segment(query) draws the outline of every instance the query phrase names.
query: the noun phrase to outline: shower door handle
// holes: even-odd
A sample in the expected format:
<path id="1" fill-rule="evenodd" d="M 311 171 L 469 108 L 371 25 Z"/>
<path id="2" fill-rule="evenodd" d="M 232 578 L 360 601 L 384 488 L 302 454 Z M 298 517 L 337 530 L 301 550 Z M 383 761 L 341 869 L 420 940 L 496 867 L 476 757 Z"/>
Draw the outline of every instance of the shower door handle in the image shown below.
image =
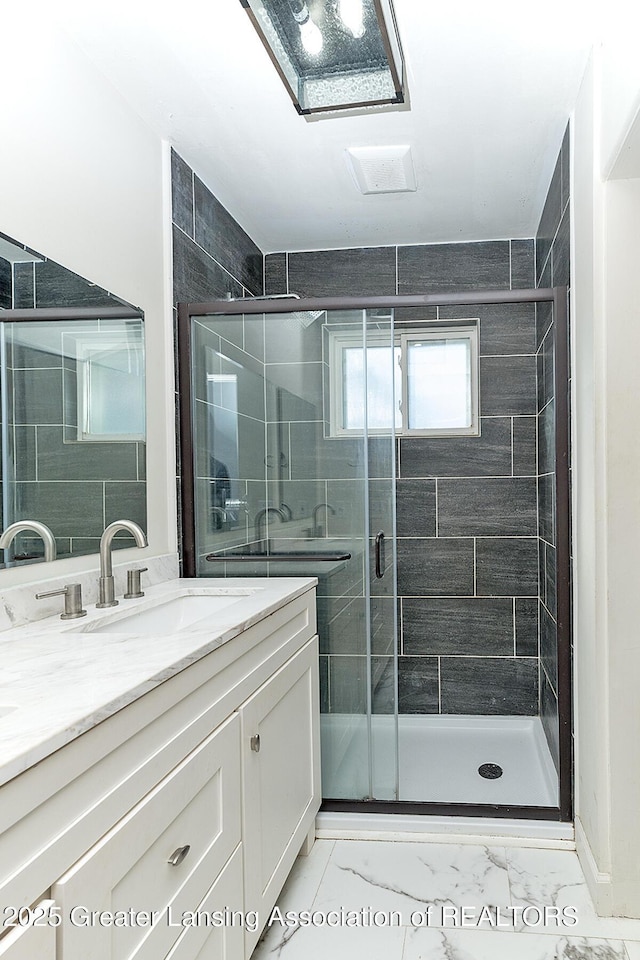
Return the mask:
<path id="1" fill-rule="evenodd" d="M 384 532 L 380 531 L 375 538 L 375 575 L 377 579 L 381 579 L 384 577 L 385 567 L 385 536 Z"/>

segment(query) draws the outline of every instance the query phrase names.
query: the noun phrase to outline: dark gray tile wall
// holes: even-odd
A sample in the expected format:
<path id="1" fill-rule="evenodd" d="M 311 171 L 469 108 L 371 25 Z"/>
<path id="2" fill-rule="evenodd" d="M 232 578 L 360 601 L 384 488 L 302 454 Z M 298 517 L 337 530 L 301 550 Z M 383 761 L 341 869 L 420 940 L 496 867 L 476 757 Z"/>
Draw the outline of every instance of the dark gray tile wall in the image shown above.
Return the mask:
<path id="1" fill-rule="evenodd" d="M 265 256 L 265 264 L 264 291 L 266 295 L 274 295 L 288 293 L 287 274 L 287 253 L 280 253 L 278 254 L 270 254 Z"/>
<path id="2" fill-rule="evenodd" d="M 194 216 L 194 174 L 189 165 L 172 149 L 171 154 L 172 200 L 172 220 L 175 225 L 186 234 L 193 239 L 195 235 Z"/>
<path id="3" fill-rule="evenodd" d="M 96 284 L 90 282 L 54 261 L 44 259 L 38 262 L 14 263 L 13 268 L 13 308 L 18 309 L 47 308 L 63 306 L 68 307 L 111 307 L 132 305 Z"/>
<path id="4" fill-rule="evenodd" d="M 6 260 L 0 257 L 0 309 L 10 309 L 12 305 L 12 271 L 11 264 Z"/>
<path id="5" fill-rule="evenodd" d="M 564 216 L 568 209 L 570 185 L 569 181 L 570 159 L 570 150 L 569 127 L 567 126 L 554 170 L 536 235 L 535 248 L 536 286 L 546 286 L 553 281 L 554 270 L 558 272 L 557 261 L 569 256 L 563 240 L 560 245 L 556 245 L 557 236 L 561 225 L 568 235 L 568 220 L 563 224 Z M 545 274 L 545 268 L 550 268 L 550 274 Z M 562 283 L 568 283 L 568 278 Z"/>
<path id="6" fill-rule="evenodd" d="M 399 438 L 396 496 L 400 641 L 399 676 L 400 711 L 404 713 L 538 713 L 538 620 L 539 572 L 537 506 L 537 336 L 535 307 L 531 303 L 459 308 L 446 307 L 397 311 L 398 325 L 424 320 L 474 318 L 479 319 L 481 366 L 481 436 L 463 438 Z M 534 240 L 274 254 L 265 256 L 266 292 L 295 292 L 306 296 L 413 293 L 476 287 L 508 289 L 534 286 L 535 265 Z M 329 686 L 322 691 L 326 710 L 337 711 L 345 707 L 345 683 L 353 704 L 364 696 L 364 645 L 362 597 L 347 598 L 347 587 L 338 580 L 321 588 L 319 630 L 322 638 L 323 673 Z M 345 484 L 340 501 L 342 516 L 328 521 L 337 536 L 344 516 L 362 494 L 355 478 L 363 474 L 361 445 L 357 440 L 325 439 L 321 422 L 288 422 L 291 455 L 290 476 L 326 478 L 329 502 L 338 503 L 335 483 Z M 267 357 L 272 361 L 290 360 L 287 341 L 267 338 Z M 309 362 L 320 356 L 318 344 L 305 344 L 304 357 Z M 375 459 L 370 464 L 370 476 L 386 476 Z M 296 453 L 304 438 L 311 439 L 306 452 Z M 373 701 L 382 703 L 386 695 L 380 691 Z M 341 667 L 348 672 L 347 680 L 339 680 Z"/>
<path id="7" fill-rule="evenodd" d="M 221 299 L 228 295 L 235 298 L 244 296 L 244 286 L 225 270 L 208 254 L 174 224 L 173 229 L 173 256 L 174 294 L 175 302 L 205 302 L 209 300 Z"/>
<path id="8" fill-rule="evenodd" d="M 15 263 L 13 269 L 13 305 L 15 309 L 29 309 L 35 307 L 35 263 L 30 262 L 28 263 Z"/>
<path id="9" fill-rule="evenodd" d="M 538 714 L 538 658 L 496 658 L 486 657 L 474 659 L 457 656 L 441 659 L 441 712 L 446 714 L 495 715 L 517 715 L 534 716 Z"/>
<path id="10" fill-rule="evenodd" d="M 532 304 L 439 308 L 436 319 L 478 318 L 480 335 L 480 392 L 481 436 L 464 438 L 399 438 L 397 503 L 398 527 L 398 586 L 401 606 L 400 689 L 404 670 L 414 679 L 424 670 L 436 677 L 437 695 L 418 697 L 414 705 L 401 698 L 401 711 L 486 714 L 538 714 L 538 669 L 537 420 L 536 317 Z M 398 249 L 398 292 L 414 293 L 471 288 L 502 289 L 531 287 L 534 282 L 534 242 L 527 240 Z M 425 507 L 433 496 L 427 484 L 435 483 L 435 537 L 410 528 L 410 514 L 415 512 L 421 483 Z M 403 487 L 411 479 L 408 502 Z"/>
<path id="11" fill-rule="evenodd" d="M 266 254 L 265 259 L 265 294 L 288 292 L 306 296 L 339 296 L 411 294 L 470 289 L 516 289 L 529 288 L 534 285 L 535 261 L 533 240 L 505 240 L 487 242 L 397 246 Z M 412 310 L 400 310 L 395 317 L 397 322 L 416 318 Z M 422 308 L 418 319 L 429 318 Z M 435 315 L 435 308 L 429 308 L 428 313 Z"/>
<path id="12" fill-rule="evenodd" d="M 308 297 L 322 296 L 393 295 L 396 291 L 396 247 L 375 247 L 368 248 L 295 253 L 288 253 L 288 292 Z"/>
<path id="13" fill-rule="evenodd" d="M 238 276 L 248 290 L 256 294 L 263 292 L 263 253 L 198 177 L 194 177 L 194 193 L 195 241 L 210 255 L 220 259 L 221 264 L 228 265 L 229 271 Z"/>
<path id="14" fill-rule="evenodd" d="M 398 247 L 398 293 L 405 294 L 428 292 L 457 291 L 467 289 L 511 289 L 510 240 L 475 243 L 436 244 Z"/>
<path id="15" fill-rule="evenodd" d="M 558 742 L 557 626 L 556 615 L 557 578 L 555 528 L 555 481 L 554 326 L 552 310 L 548 303 L 537 306 L 536 327 L 537 355 L 537 416 L 539 579 L 540 665 L 540 712 L 547 741 L 555 764 L 559 765 Z M 570 161 L 569 150 L 569 131 L 567 127 L 545 203 L 536 237 L 536 281 L 538 286 L 570 286 L 569 180 Z"/>
<path id="16" fill-rule="evenodd" d="M 223 297 L 229 292 L 234 297 L 246 295 L 261 295 L 264 290 L 264 268 L 262 251 L 181 157 L 172 150 L 172 203 L 174 262 L 174 302 L 200 302 Z"/>
<path id="17" fill-rule="evenodd" d="M 264 291 L 264 257 L 260 249 L 180 156 L 172 149 L 171 154 L 173 262 L 173 287 L 174 305 L 183 302 L 203 302 L 223 298 L 261 295 Z M 241 319 L 222 322 L 217 335 L 224 337 L 228 347 L 227 354 L 234 347 L 246 352 L 249 360 L 264 362 L 264 334 L 262 320 Z M 261 451 L 264 458 L 264 419 L 261 435 L 259 425 L 242 416 L 243 434 L 243 456 Z M 176 367 L 176 447 L 178 502 L 178 542 L 181 550 L 181 507 L 180 426 L 178 418 L 179 387 Z M 253 478 L 255 471 L 252 465 L 241 496 L 253 499 Z M 214 574 L 224 576 L 226 572 L 221 564 Z M 177 311 L 174 310 L 174 326 L 177 341 Z M 253 575 L 251 570 L 243 568 L 242 574 Z M 237 575 L 237 568 L 229 571 L 230 576 Z M 265 571 L 256 570 L 256 576 Z"/>

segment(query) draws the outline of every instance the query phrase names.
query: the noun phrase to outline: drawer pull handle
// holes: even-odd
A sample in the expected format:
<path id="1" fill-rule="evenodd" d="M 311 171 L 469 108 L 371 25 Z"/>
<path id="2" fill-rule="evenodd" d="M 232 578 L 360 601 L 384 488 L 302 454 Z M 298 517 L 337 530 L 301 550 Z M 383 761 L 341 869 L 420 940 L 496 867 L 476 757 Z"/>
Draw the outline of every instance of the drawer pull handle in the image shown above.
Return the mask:
<path id="1" fill-rule="evenodd" d="M 190 850 L 190 845 L 186 845 L 176 849 L 170 857 L 167 862 L 173 866 L 177 866 L 182 863 L 188 854 Z"/>
<path id="2" fill-rule="evenodd" d="M 250 742 L 251 750 L 257 753 L 260 752 L 260 735 L 258 734 L 251 737 Z"/>

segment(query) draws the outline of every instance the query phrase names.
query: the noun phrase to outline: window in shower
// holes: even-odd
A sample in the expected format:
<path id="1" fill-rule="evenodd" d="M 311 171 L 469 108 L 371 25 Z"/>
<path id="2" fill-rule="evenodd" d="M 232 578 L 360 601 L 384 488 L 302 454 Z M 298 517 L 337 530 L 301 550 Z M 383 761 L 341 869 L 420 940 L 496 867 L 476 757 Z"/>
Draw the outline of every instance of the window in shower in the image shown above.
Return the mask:
<path id="1" fill-rule="evenodd" d="M 473 435 L 479 434 L 478 349 L 477 329 L 475 325 L 401 334 L 396 337 L 392 346 L 384 335 L 371 334 L 366 350 L 366 392 L 364 350 L 356 332 L 329 332 L 329 347 L 331 379 L 329 419 L 332 437 L 362 433 L 365 414 L 365 395 L 369 432 L 384 431 L 392 427 L 400 435 L 438 436 Z"/>

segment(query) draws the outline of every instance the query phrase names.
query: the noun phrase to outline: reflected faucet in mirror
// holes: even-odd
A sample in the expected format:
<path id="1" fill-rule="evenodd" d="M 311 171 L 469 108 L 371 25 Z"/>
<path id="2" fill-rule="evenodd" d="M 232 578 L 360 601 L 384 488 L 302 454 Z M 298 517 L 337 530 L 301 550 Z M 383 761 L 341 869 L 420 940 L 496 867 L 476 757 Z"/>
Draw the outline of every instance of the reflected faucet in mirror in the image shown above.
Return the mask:
<path id="1" fill-rule="evenodd" d="M 293 512 L 290 506 L 284 502 L 280 502 L 280 509 L 285 515 L 285 520 L 289 521 L 293 520 Z"/>
<path id="2" fill-rule="evenodd" d="M 99 601 L 95 607 L 102 608 L 116 605 L 120 602 L 115 598 L 115 583 L 112 571 L 112 540 L 119 531 L 127 532 L 133 536 L 139 549 L 147 546 L 147 540 L 143 531 L 135 522 L 127 520 L 121 520 L 110 523 L 105 529 L 100 540 L 100 566 L 99 589 Z"/>
<path id="3" fill-rule="evenodd" d="M 282 510 L 275 507 L 267 507 L 258 511 L 255 517 L 254 523 L 255 529 L 255 539 L 260 543 L 264 538 L 265 530 L 268 516 L 271 512 L 279 518 L 281 522 L 285 522 L 286 518 Z"/>
<path id="4" fill-rule="evenodd" d="M 26 520 L 21 520 L 10 524 L 2 534 L 0 538 L 0 549 L 6 550 L 10 547 L 16 536 L 23 532 L 30 532 L 35 533 L 41 537 L 44 543 L 44 558 L 46 562 L 52 561 L 56 559 L 56 545 L 55 540 L 51 531 L 46 525 L 38 521 Z"/>
<path id="5" fill-rule="evenodd" d="M 217 506 L 211 506 L 211 517 L 215 519 L 214 529 L 222 529 L 227 521 L 227 513 L 224 508 Z"/>
<path id="6" fill-rule="evenodd" d="M 318 514 L 324 507 L 333 516 L 335 516 L 336 511 L 329 503 L 321 502 L 314 507 L 312 513 L 312 523 L 311 536 L 316 538 L 324 536 L 322 525 L 318 521 Z"/>

